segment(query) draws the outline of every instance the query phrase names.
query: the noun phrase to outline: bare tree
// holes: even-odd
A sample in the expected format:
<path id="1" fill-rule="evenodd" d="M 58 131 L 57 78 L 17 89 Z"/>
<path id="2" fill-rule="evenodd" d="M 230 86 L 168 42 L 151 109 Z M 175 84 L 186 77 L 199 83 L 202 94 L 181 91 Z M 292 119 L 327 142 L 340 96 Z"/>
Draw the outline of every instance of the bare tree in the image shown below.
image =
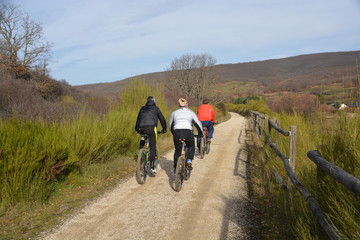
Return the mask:
<path id="1" fill-rule="evenodd" d="M 50 49 L 53 45 L 44 40 L 44 39 L 42 26 L 38 23 L 34 22 L 25 12 L 21 11 L 18 5 L 15 5 L 4 3 L 0 10 L 0 63 L 7 69 L 15 73 L 19 78 L 25 72 L 34 67 L 36 63 L 45 62 L 50 56 Z"/>
<path id="2" fill-rule="evenodd" d="M 179 58 L 175 58 L 172 62 L 170 68 L 168 68 L 168 86 L 173 89 L 180 92 L 184 96 L 187 98 L 195 98 L 200 104 L 203 99 L 207 89 L 215 82 L 218 76 L 214 68 L 216 62 L 215 58 L 208 54 L 202 53 L 204 54 L 195 55 L 187 54 L 183 55 Z"/>

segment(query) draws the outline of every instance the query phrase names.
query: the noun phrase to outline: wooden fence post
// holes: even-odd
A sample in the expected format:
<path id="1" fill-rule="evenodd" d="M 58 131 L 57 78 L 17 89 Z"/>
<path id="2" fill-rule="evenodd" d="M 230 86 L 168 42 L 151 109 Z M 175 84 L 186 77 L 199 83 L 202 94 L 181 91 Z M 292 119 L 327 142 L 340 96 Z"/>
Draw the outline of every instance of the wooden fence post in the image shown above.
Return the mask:
<path id="1" fill-rule="evenodd" d="M 290 126 L 290 130 L 291 134 L 290 139 L 290 144 L 289 155 L 290 165 L 293 172 L 295 175 L 295 167 L 296 149 L 296 143 L 297 127 L 295 126 Z"/>
<path id="2" fill-rule="evenodd" d="M 271 136 L 271 132 L 272 128 L 271 124 L 269 124 L 268 131 L 270 136 Z M 274 123 L 276 122 L 276 118 L 274 117 L 270 120 Z"/>
<path id="3" fill-rule="evenodd" d="M 258 122 L 258 133 L 261 138 L 262 134 L 262 130 L 261 132 L 262 122 L 262 118 L 258 115 L 257 114 Z"/>
<path id="4" fill-rule="evenodd" d="M 269 118 L 268 120 L 268 116 L 266 113 L 265 118 L 265 124 L 264 129 L 267 130 L 268 130 L 269 122 L 268 124 Z"/>
<path id="5" fill-rule="evenodd" d="M 279 144 L 280 142 L 280 132 L 276 131 L 276 143 Z M 278 127 L 281 127 L 281 120 L 277 120 L 276 123 Z"/>
<path id="6" fill-rule="evenodd" d="M 253 121 L 254 121 L 253 117 L 253 113 L 254 112 L 250 111 L 250 117 L 251 119 L 250 123 L 253 127 Z"/>

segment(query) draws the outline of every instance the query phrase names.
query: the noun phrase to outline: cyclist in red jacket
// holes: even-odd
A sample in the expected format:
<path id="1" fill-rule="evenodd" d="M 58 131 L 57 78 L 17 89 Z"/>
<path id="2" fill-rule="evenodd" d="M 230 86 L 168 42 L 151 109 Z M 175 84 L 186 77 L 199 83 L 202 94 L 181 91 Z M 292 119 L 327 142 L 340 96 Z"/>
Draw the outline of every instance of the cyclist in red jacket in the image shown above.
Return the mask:
<path id="1" fill-rule="evenodd" d="M 208 129 L 208 134 L 207 139 L 210 143 L 211 141 L 212 136 L 213 138 L 214 129 L 213 125 L 215 121 L 215 111 L 213 107 L 209 104 L 210 100 L 206 98 L 203 100 L 203 104 L 198 108 L 197 113 L 198 117 L 204 127 L 204 124 Z M 197 140 L 197 145 L 199 149 L 200 147 L 200 143 L 201 139 L 199 137 Z"/>

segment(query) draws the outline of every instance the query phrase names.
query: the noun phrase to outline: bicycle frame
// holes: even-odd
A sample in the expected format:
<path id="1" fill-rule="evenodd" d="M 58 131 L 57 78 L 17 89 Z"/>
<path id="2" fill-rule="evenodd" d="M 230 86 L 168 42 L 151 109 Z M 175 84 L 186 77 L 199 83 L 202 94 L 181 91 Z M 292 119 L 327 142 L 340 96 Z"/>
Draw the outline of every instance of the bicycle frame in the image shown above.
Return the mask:
<path id="1" fill-rule="evenodd" d="M 145 150 L 146 158 L 146 162 L 150 161 L 149 160 L 150 152 L 148 137 L 148 135 L 146 134 L 141 134 L 141 140 L 144 140 L 145 142 L 144 147 L 143 145 L 142 149 Z"/>

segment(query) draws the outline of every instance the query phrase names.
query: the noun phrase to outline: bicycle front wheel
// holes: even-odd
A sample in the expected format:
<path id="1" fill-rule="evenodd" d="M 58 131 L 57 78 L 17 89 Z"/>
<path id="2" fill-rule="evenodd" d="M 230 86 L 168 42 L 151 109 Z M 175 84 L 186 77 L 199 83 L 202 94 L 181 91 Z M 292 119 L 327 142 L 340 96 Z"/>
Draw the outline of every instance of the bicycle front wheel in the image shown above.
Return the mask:
<path id="1" fill-rule="evenodd" d="M 181 190 L 183 181 L 184 179 L 185 162 L 185 158 L 182 156 L 181 155 L 178 159 L 176 168 L 175 181 L 175 185 L 174 187 L 177 192 L 179 192 Z"/>
<path id="2" fill-rule="evenodd" d="M 147 174 L 146 169 L 147 165 L 146 160 L 147 151 L 145 149 L 141 149 L 139 152 L 137 162 L 136 179 L 139 184 L 144 184 L 146 180 Z"/>
<path id="3" fill-rule="evenodd" d="M 191 172 L 191 168 L 190 168 L 187 166 L 185 166 L 184 177 L 185 180 L 189 180 L 190 178 Z"/>

